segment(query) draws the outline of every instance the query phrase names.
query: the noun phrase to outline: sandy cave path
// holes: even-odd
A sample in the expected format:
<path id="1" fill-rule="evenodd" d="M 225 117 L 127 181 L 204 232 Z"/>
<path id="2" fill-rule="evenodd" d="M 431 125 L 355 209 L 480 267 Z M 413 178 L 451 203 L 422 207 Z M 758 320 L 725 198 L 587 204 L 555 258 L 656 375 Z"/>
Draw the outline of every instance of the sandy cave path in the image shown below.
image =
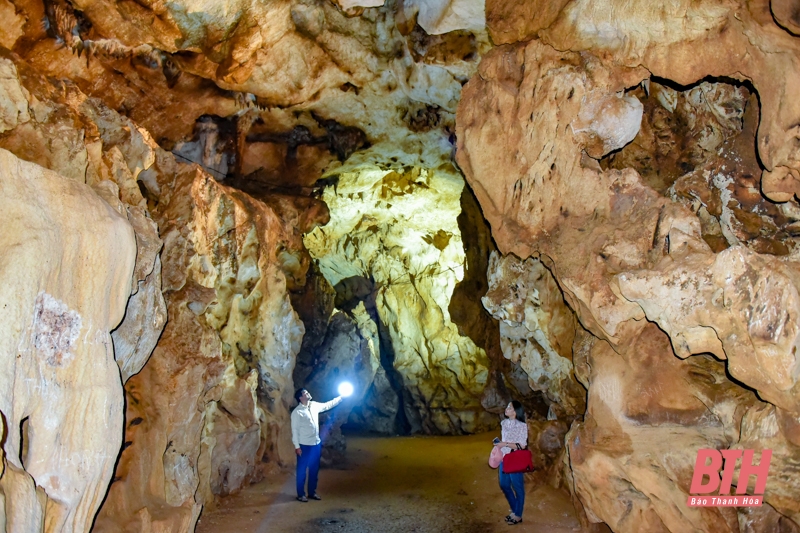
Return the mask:
<path id="1" fill-rule="evenodd" d="M 321 469 L 318 491 L 323 499 L 306 503 L 296 501 L 294 472 L 285 472 L 223 500 L 217 509 L 203 514 L 196 529 L 198 533 L 298 533 L 434 532 L 475 533 L 508 532 L 563 533 L 580 531 L 580 526 L 567 493 L 526 479 L 526 500 L 523 523 L 513 526 L 507 525 L 503 519 L 509 508 L 498 486 L 497 471 L 489 468 L 487 462 L 494 433 L 454 437 L 381 437 L 347 436 L 346 464 L 342 467 Z"/>

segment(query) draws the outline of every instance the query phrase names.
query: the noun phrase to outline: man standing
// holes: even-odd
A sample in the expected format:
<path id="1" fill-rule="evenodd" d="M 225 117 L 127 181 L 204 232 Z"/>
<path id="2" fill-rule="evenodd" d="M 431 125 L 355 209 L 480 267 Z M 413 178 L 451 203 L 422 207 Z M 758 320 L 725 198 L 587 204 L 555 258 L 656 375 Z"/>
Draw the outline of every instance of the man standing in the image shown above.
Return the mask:
<path id="1" fill-rule="evenodd" d="M 308 501 L 305 492 L 306 473 L 308 469 L 308 493 L 310 498 L 317 500 L 322 500 L 316 491 L 321 452 L 321 440 L 319 434 L 319 424 L 318 417 L 319 413 L 327 411 L 339 404 L 342 400 L 341 395 L 326 403 L 314 402 L 306 389 L 299 389 L 295 394 L 295 399 L 300 403 L 293 411 L 291 415 L 292 441 L 298 456 L 296 474 L 297 500 L 304 502 Z"/>

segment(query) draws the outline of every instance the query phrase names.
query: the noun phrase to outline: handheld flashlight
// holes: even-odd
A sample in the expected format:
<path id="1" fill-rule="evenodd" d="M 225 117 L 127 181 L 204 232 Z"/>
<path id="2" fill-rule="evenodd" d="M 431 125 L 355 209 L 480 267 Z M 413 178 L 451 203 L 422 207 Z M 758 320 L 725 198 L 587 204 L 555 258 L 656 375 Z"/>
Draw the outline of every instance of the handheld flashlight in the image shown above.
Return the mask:
<path id="1" fill-rule="evenodd" d="M 345 397 L 352 395 L 354 389 L 351 383 L 347 382 L 342 382 L 338 387 L 338 392 L 340 396 Z"/>

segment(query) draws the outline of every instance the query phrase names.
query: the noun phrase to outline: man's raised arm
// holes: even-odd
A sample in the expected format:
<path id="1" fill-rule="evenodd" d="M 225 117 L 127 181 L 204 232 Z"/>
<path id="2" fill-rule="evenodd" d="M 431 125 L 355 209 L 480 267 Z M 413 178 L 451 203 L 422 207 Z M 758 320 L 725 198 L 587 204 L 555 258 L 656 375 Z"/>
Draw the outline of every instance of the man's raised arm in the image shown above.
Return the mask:
<path id="1" fill-rule="evenodd" d="M 338 396 L 331 401 L 324 403 L 320 403 L 318 408 L 318 412 L 324 412 L 331 409 L 341 403 L 343 399 L 342 396 Z"/>

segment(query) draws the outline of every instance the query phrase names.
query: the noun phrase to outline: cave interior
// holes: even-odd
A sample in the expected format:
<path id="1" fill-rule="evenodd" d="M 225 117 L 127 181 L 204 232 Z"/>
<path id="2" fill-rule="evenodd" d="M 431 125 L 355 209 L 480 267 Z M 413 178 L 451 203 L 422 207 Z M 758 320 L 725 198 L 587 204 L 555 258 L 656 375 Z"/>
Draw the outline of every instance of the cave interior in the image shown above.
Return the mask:
<path id="1" fill-rule="evenodd" d="M 519 400 L 527 415 L 529 448 L 537 468 L 526 483 L 563 494 L 581 531 L 800 533 L 800 4 L 795 0 L 328 0 L 113 0 L 0 0 L 0 368 L 0 532 L 193 532 L 200 519 L 254 484 L 275 483 L 293 470 L 296 459 L 289 420 L 300 387 L 326 402 L 343 380 L 354 384 L 354 396 L 323 417 L 323 468 L 346 464 L 349 436 L 452 438 L 497 433 L 508 401 Z M 698 450 L 720 450 L 732 466 L 742 453 L 772 454 L 764 487 L 726 463 L 720 495 L 763 495 L 759 506 L 689 506 Z"/>

